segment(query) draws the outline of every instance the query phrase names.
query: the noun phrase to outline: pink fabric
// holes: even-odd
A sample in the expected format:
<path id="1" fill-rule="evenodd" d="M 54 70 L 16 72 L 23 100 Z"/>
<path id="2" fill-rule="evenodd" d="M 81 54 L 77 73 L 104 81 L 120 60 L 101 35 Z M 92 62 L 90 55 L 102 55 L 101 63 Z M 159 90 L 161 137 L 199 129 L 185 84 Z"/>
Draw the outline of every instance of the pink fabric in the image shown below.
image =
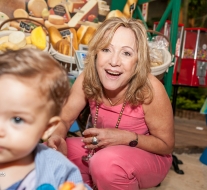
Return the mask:
<path id="1" fill-rule="evenodd" d="M 98 150 L 88 163 L 83 162 L 81 159 L 82 156 L 87 154 L 87 150 L 84 149 L 84 145 L 81 141 L 81 137 L 71 137 L 66 139 L 68 150 L 68 158 L 78 166 L 81 172 L 84 182 L 90 185 L 96 184 L 99 190 L 137 190 L 143 188 L 149 188 L 158 185 L 166 176 L 172 164 L 172 158 L 170 154 L 165 156 L 153 154 L 140 149 L 122 145 L 117 146 L 113 146 Z M 145 122 L 142 106 L 137 107 L 132 109 L 130 106 L 126 106 L 121 120 L 119 128 L 136 132 L 139 134 L 144 134 L 149 135 L 149 132 Z M 118 105 L 113 107 L 108 107 L 102 104 L 99 109 L 99 118 L 97 122 L 97 127 L 104 123 L 104 127 L 110 128 L 115 126 L 118 118 L 118 115 L 121 109 L 122 105 Z M 91 112 L 94 119 L 95 111 L 95 103 L 91 102 L 90 103 Z"/>

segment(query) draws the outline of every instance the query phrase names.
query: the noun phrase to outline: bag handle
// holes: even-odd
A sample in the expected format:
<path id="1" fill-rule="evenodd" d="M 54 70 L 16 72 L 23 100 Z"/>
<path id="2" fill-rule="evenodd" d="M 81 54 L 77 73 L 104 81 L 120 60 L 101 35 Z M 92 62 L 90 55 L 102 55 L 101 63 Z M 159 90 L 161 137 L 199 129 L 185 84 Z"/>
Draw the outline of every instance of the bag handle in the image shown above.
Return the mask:
<path id="1" fill-rule="evenodd" d="M 172 56 L 172 46 L 170 41 L 169 38 L 160 32 L 153 30 L 148 29 L 147 32 L 147 33 L 151 33 L 162 36 L 163 37 L 168 41 L 169 45 L 169 51 Z"/>

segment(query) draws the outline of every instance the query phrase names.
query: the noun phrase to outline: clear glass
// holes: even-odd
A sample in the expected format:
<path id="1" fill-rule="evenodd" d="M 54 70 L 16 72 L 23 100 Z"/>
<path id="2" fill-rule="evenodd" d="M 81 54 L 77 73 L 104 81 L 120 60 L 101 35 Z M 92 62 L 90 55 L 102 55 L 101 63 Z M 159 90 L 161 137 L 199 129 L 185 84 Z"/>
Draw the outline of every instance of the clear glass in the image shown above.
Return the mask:
<path id="1" fill-rule="evenodd" d="M 94 149 L 90 149 L 89 151 L 88 149 L 88 155 L 84 155 L 82 158 L 83 161 L 89 161 L 89 160 L 93 155 L 95 151 Z M 92 118 L 91 114 L 89 114 L 86 125 L 85 129 L 92 128 L 93 128 L 92 119 Z"/>

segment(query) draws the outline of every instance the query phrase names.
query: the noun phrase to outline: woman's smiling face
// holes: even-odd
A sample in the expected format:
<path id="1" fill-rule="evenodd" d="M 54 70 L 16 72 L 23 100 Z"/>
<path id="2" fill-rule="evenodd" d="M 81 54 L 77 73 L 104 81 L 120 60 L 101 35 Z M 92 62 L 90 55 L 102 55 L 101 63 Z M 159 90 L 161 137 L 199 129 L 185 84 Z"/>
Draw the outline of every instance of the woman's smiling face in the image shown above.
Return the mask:
<path id="1" fill-rule="evenodd" d="M 137 54 L 136 39 L 134 34 L 132 30 L 121 26 L 116 31 L 109 46 L 99 51 L 97 55 L 96 65 L 98 74 L 101 82 L 105 90 L 110 91 L 125 91 L 128 85 L 129 80 L 134 72 L 137 62 Z"/>

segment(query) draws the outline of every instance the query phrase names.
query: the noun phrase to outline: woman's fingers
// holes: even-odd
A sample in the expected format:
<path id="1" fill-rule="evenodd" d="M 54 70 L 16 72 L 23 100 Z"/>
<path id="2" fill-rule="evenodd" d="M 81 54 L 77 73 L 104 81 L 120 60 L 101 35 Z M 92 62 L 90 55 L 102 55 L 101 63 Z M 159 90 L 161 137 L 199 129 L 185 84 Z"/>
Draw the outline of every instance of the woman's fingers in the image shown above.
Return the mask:
<path id="1" fill-rule="evenodd" d="M 53 136 L 49 138 L 47 142 L 47 146 L 56 150 L 60 152 L 66 156 L 67 156 L 67 147 L 66 142 L 62 137 L 55 135 L 57 136 Z"/>

